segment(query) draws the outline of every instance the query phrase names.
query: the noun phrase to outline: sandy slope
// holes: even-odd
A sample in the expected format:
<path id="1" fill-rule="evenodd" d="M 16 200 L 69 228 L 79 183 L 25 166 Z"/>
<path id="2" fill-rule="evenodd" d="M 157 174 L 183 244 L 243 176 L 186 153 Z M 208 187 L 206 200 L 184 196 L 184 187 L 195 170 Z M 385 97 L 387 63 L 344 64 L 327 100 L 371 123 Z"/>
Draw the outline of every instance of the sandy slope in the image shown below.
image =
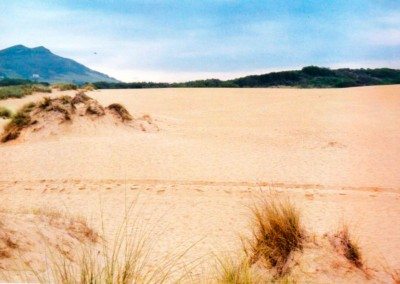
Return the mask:
<path id="1" fill-rule="evenodd" d="M 196 257 L 220 250 L 234 250 L 237 246 L 237 233 L 245 230 L 249 215 L 245 206 L 251 203 L 260 190 L 274 189 L 286 192 L 303 210 L 308 227 L 319 233 L 331 231 L 341 222 L 350 222 L 374 267 L 387 262 L 390 266 L 399 267 L 398 250 L 400 246 L 400 85 L 341 89 L 311 90 L 283 89 L 194 89 L 104 90 L 88 94 L 104 105 L 119 101 L 134 115 L 151 114 L 160 128 L 158 133 L 122 132 L 111 129 L 101 129 L 96 133 L 75 132 L 67 136 L 50 138 L 43 141 L 0 145 L 0 193 L 5 207 L 44 206 L 62 206 L 73 212 L 83 212 L 97 224 L 101 197 L 106 220 L 112 224 L 122 217 L 125 198 L 132 201 L 140 192 L 140 203 L 145 215 L 163 215 L 167 228 L 160 239 L 160 250 L 167 251 L 183 241 L 199 241 L 190 257 Z M 23 99 L 1 101 L 0 104 L 14 109 L 39 96 L 32 96 Z"/>

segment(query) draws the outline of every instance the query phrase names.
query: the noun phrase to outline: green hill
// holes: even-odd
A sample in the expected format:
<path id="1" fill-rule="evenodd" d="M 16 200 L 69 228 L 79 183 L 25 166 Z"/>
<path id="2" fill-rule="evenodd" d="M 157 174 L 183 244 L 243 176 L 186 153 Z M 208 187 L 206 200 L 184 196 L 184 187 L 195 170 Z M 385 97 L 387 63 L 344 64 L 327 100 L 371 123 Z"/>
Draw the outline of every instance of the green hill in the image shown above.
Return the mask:
<path id="1" fill-rule="evenodd" d="M 209 87 L 251 88 L 268 87 L 287 87 L 310 88 L 338 88 L 360 86 L 379 85 L 400 84 L 400 70 L 386 68 L 370 69 L 347 69 L 347 68 L 332 70 L 332 69 L 313 66 L 309 66 L 299 70 L 275 72 L 259 75 L 253 75 L 225 81 L 217 79 L 198 80 L 180 83 L 159 83 L 147 82 L 121 83 L 95 82 L 96 88 L 154 88 L 177 87 L 192 87 L 196 88 Z"/>
<path id="2" fill-rule="evenodd" d="M 61 57 L 52 53 L 52 52 L 44 47 L 29 48 L 22 45 L 17 45 L 1 50 L 0 51 L 0 77 L 7 78 L 26 79 L 52 83 L 57 82 L 78 83 L 102 81 L 109 82 L 118 82 L 117 80 L 99 72 L 93 70 L 73 60 Z"/>

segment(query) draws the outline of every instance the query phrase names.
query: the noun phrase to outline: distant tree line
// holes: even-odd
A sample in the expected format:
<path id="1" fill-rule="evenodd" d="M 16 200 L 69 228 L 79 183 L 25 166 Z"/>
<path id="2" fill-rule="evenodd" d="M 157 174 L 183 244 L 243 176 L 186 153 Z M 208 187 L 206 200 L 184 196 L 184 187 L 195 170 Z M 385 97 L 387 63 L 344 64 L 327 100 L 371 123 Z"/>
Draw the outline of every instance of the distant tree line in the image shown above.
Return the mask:
<path id="1" fill-rule="evenodd" d="M 99 89 L 130 89 L 153 88 L 183 88 L 187 87 L 194 88 L 205 88 L 209 87 L 218 88 L 250 88 L 273 87 L 323 88 L 339 88 L 361 86 L 400 84 L 400 70 L 386 68 L 368 69 L 351 69 L 345 68 L 332 70 L 332 69 L 314 66 L 308 66 L 300 70 L 275 72 L 259 75 L 252 75 L 231 80 L 226 80 L 212 79 L 191 81 L 179 83 L 136 82 L 129 83 L 117 82 L 98 82 L 92 83 L 93 87 Z M 0 82 L 0 86 L 6 86 L 35 84 L 50 85 L 47 83 L 39 82 L 34 82 L 29 80 L 4 78 Z"/>
<path id="2" fill-rule="evenodd" d="M 41 84 L 39 85 L 49 86 L 50 84 L 46 82 L 39 82 L 23 79 L 5 78 L 0 80 L 0 87 L 7 86 L 15 86 L 28 85 Z"/>
<path id="3" fill-rule="evenodd" d="M 225 80 L 213 79 L 190 81 L 181 83 L 159 83 L 151 82 L 117 83 L 99 82 L 93 83 L 98 89 L 113 89 L 136 88 L 170 88 L 174 87 L 179 88 L 187 87 L 200 88 L 210 87 L 221 88 L 249 88 L 272 87 L 288 87 L 311 88 L 338 88 L 360 86 L 377 85 L 400 84 L 400 70 L 386 68 L 372 69 L 350 69 L 346 68 L 333 70 L 315 66 L 308 66 L 300 70 L 276 72 L 260 75 L 253 75 L 230 80 Z"/>

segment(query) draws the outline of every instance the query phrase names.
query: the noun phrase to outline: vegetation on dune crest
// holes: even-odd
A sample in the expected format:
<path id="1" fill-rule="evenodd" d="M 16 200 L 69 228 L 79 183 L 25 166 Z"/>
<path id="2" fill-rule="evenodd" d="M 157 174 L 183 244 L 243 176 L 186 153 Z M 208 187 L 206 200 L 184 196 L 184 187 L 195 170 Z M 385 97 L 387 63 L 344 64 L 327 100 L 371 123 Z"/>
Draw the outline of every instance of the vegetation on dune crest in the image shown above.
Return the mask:
<path id="1" fill-rule="evenodd" d="M 88 83 L 84 85 L 81 87 L 84 91 L 93 91 L 97 89 L 95 85 L 91 83 Z"/>
<path id="2" fill-rule="evenodd" d="M 120 117 L 122 121 L 130 121 L 133 119 L 132 117 L 124 106 L 118 103 L 115 103 L 110 105 L 106 108 L 113 111 Z"/>
<path id="3" fill-rule="evenodd" d="M 0 106 L 0 118 L 7 119 L 11 117 L 12 115 L 12 114 L 11 110 L 8 109 L 4 107 Z"/>
<path id="4" fill-rule="evenodd" d="M 19 136 L 22 129 L 28 126 L 31 122 L 31 118 L 30 114 L 36 105 L 35 103 L 29 103 L 25 105 L 20 109 L 11 117 L 11 121 L 5 126 L 3 134 L 1 138 L 1 142 L 5 143 L 6 142 L 15 139 Z"/>
<path id="5" fill-rule="evenodd" d="M 105 108 L 95 100 L 86 95 L 84 91 L 80 89 L 74 97 L 66 95 L 54 98 L 46 97 L 36 104 L 32 103 L 25 105 L 12 116 L 10 122 L 5 126 L 4 131 L 1 137 L 1 142 L 5 143 L 11 140 L 18 138 L 22 130 L 28 126 L 33 124 L 37 124 L 44 120 L 43 115 L 50 112 L 55 112 L 63 115 L 63 117 L 57 116 L 58 122 L 62 123 L 66 121 L 72 121 L 74 116 L 83 116 L 87 115 L 93 117 L 98 117 L 106 115 L 106 110 L 109 114 L 113 114 L 123 122 L 127 122 L 133 120 L 133 118 L 125 107 L 120 104 L 112 104 L 106 108 Z M 0 116 L 10 116 L 9 111 L 0 109 Z M 35 109 L 33 117 L 32 117 L 31 112 Z"/>

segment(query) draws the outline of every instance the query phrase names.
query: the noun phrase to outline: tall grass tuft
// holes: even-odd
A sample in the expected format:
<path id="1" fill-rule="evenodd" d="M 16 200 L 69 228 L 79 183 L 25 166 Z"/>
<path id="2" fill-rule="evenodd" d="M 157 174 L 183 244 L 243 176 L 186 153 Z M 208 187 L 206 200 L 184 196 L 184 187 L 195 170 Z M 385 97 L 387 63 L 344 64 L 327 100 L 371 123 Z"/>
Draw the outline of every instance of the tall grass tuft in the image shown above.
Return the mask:
<path id="1" fill-rule="evenodd" d="M 253 216 L 253 238 L 244 242 L 245 253 L 250 257 L 250 263 L 255 263 L 259 261 L 266 264 L 270 268 L 275 268 L 278 276 L 282 276 L 288 272 L 288 268 L 285 266 L 292 252 L 296 250 L 301 250 L 305 232 L 300 221 L 300 216 L 299 212 L 290 201 L 282 201 L 272 198 L 273 199 L 263 201 L 260 205 L 256 205 L 252 208 Z"/>
<path id="2" fill-rule="evenodd" d="M 113 239 L 109 240 L 103 239 L 95 246 L 82 243 L 81 247 L 76 249 L 79 251 L 77 259 L 73 261 L 63 255 L 57 254 L 51 254 L 49 258 L 49 273 L 50 277 L 36 271 L 33 272 L 39 282 L 70 283 L 81 283 L 85 284 L 100 283 L 108 284 L 109 283 L 167 283 L 174 274 L 175 279 L 181 279 L 185 274 L 180 275 L 178 262 L 186 252 L 187 250 L 177 252 L 165 257 L 157 257 L 157 253 L 154 249 L 154 243 L 153 238 L 155 233 L 154 229 L 143 224 L 141 218 L 132 215 L 128 213 L 124 218 L 123 222 L 116 230 Z M 156 263 L 152 258 L 156 254 Z M 130 207 L 127 212 L 130 212 Z M 60 216 L 55 215 L 55 218 Z"/>

